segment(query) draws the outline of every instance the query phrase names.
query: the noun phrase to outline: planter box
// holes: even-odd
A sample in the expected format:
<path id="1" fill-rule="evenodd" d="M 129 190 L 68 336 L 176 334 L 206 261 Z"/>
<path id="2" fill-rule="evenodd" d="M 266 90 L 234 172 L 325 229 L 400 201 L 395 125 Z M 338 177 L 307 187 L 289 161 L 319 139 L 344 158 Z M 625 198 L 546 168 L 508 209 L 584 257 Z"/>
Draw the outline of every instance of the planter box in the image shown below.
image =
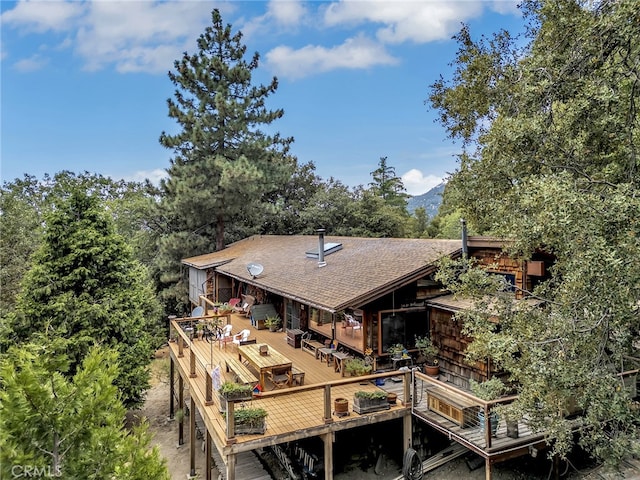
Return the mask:
<path id="1" fill-rule="evenodd" d="M 240 394 L 228 395 L 224 396 L 219 394 L 220 407 L 219 412 L 226 412 L 226 404 L 227 400 L 231 402 L 242 401 L 251 401 L 253 398 L 252 393 L 247 394 L 243 394 L 239 393 Z"/>
<path id="2" fill-rule="evenodd" d="M 264 434 L 266 430 L 266 421 L 259 425 L 237 424 L 234 425 L 235 433 L 237 435 L 245 435 L 260 434 Z"/>
<path id="3" fill-rule="evenodd" d="M 370 399 L 354 397 L 353 402 L 353 411 L 360 414 L 373 412 L 381 410 L 386 410 L 390 409 L 389 403 L 386 397 L 379 399 Z"/>

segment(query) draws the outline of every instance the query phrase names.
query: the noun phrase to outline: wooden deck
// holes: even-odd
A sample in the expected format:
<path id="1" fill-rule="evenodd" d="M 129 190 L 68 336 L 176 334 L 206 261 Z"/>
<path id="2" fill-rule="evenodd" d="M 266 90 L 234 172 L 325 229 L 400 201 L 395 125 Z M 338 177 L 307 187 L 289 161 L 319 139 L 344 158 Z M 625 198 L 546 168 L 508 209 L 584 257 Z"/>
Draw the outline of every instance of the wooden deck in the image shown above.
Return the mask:
<path id="1" fill-rule="evenodd" d="M 268 380 L 265 385 L 266 390 L 244 405 L 236 403 L 235 410 L 247 405 L 263 407 L 268 413 L 266 433 L 259 435 L 229 435 L 225 418 L 220 412 L 220 401 L 216 392 L 212 392 L 210 371 L 219 365 L 223 379 L 233 380 L 232 373 L 226 373 L 226 359 L 238 357 L 237 346 L 232 343 L 220 345 L 202 340 L 191 341 L 175 320 L 172 328 L 179 331 L 178 341 L 169 342 L 171 358 L 205 424 L 206 429 L 221 457 L 227 459 L 227 477 L 233 480 L 234 456 L 247 451 L 316 436 L 325 440 L 325 472 L 332 472 L 331 436 L 337 431 L 402 418 L 407 431 L 411 432 L 411 418 L 423 422 L 485 458 L 489 470 L 491 464 L 529 453 L 530 448 L 541 448 L 544 444 L 544 435 L 530 430 L 524 421 L 519 421 L 517 438 L 508 437 L 505 421 L 501 420 L 495 437 L 481 431 L 477 417 L 477 410 L 485 408 L 483 401 L 445 382 L 441 382 L 418 372 L 400 371 L 380 373 L 365 377 L 346 378 L 334 369 L 332 361 L 329 365 L 311 352 L 288 345 L 286 333 L 254 329 L 246 317 L 233 314 L 231 318 L 233 334 L 247 328 L 251 331 L 250 340 L 267 344 L 291 360 L 293 368 L 305 374 L 304 385 L 275 390 Z M 353 412 L 353 395 L 358 390 L 377 390 L 382 389 L 398 393 L 398 401 L 391 409 L 361 415 Z M 457 414 L 437 412 L 428 403 L 430 393 L 459 408 Z M 343 397 L 349 400 L 349 416 L 339 416 L 333 412 L 333 399 Z M 410 447 L 411 433 L 398 441 L 408 442 L 405 448 Z M 376 386 L 377 378 L 386 378 L 385 386 Z M 331 473 L 325 478 L 333 478 Z"/>
<path id="2" fill-rule="evenodd" d="M 268 344 L 291 360 L 294 368 L 305 373 L 304 385 L 271 391 L 272 384 L 267 381 L 264 392 L 245 404 L 263 408 L 268 412 L 266 433 L 259 435 L 241 435 L 229 436 L 225 418 L 220 411 L 220 401 L 216 391 L 211 394 L 210 371 L 218 365 L 224 379 L 232 380 L 232 374 L 226 372 L 226 358 L 238 358 L 237 346 L 231 342 L 221 345 L 203 340 L 191 340 L 179 325 L 185 322 L 181 320 L 172 322 L 172 336 L 177 336 L 177 340 L 169 343 L 171 360 L 189 392 L 191 400 L 202 416 L 205 428 L 221 457 L 229 459 L 239 453 L 291 441 L 317 436 L 323 437 L 331 444 L 331 434 L 337 431 L 404 417 L 409 419 L 411 415 L 410 404 L 403 404 L 404 396 L 401 391 L 396 405 L 387 410 L 360 415 L 352 411 L 352 399 L 357 390 L 380 390 L 374 380 L 382 374 L 367 377 L 345 378 L 335 370 L 332 362 L 328 365 L 309 352 L 288 345 L 285 332 L 273 332 L 251 328 L 249 319 L 235 313 L 231 318 L 234 334 L 246 328 L 251 330 L 250 340 Z M 336 416 L 333 411 L 333 400 L 340 397 L 348 398 L 350 411 L 348 416 Z M 403 375 L 405 384 L 410 385 L 410 371 Z M 243 404 L 235 404 L 234 409 L 242 408 Z M 399 375 L 389 371 L 386 376 Z"/>
<path id="3" fill-rule="evenodd" d="M 518 433 L 517 438 L 507 437 L 507 427 L 504 419 L 499 420 L 496 433 L 492 436 L 480 428 L 480 423 L 477 417 L 477 412 L 483 408 L 482 401 L 469 394 L 464 406 L 470 405 L 462 421 L 456 421 L 431 408 L 428 401 L 429 393 L 436 390 L 441 397 L 450 400 L 452 404 L 464 402 L 459 399 L 467 394 L 451 385 L 420 373 L 416 371 L 415 375 L 413 415 L 491 462 L 501 461 L 516 457 L 529 452 L 529 446 L 540 447 L 544 444 L 544 434 L 532 431 L 524 420 L 518 421 Z"/>

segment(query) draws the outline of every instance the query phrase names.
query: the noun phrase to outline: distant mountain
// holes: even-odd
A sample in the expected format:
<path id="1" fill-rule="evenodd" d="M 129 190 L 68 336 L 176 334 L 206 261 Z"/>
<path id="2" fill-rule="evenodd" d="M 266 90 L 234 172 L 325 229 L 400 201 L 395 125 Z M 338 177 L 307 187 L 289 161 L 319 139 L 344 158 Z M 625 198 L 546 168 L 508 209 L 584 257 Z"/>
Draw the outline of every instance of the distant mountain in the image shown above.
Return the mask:
<path id="1" fill-rule="evenodd" d="M 410 214 L 414 214 L 413 213 L 417 207 L 424 207 L 429 218 L 433 218 L 437 213 L 442 201 L 442 196 L 446 183 L 442 181 L 442 183 L 433 188 L 427 192 L 421 195 L 410 197 L 407 202 L 407 208 Z"/>

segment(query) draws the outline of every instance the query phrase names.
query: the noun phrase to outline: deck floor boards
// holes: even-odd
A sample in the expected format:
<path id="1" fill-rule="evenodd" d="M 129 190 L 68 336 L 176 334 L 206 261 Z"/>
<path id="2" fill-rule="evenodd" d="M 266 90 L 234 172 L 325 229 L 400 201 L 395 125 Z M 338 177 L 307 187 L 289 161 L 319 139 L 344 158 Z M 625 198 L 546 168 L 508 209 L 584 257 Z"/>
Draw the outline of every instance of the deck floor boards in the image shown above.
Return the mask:
<path id="1" fill-rule="evenodd" d="M 397 383 L 387 377 L 384 385 L 378 386 L 371 380 L 361 380 L 345 378 L 335 369 L 308 352 L 288 345 L 285 332 L 273 332 L 253 328 L 247 318 L 235 314 L 230 317 L 234 335 L 247 327 L 251 332 L 249 339 L 270 345 L 292 361 L 294 367 L 305 373 L 304 386 L 274 391 L 271 383 L 267 381 L 263 395 L 243 404 L 236 404 L 236 409 L 250 404 L 264 408 L 268 412 L 266 433 L 262 435 L 237 435 L 231 444 L 227 441 L 225 420 L 220 411 L 220 400 L 214 391 L 212 405 L 205 405 L 205 383 L 206 373 L 219 364 L 223 379 L 233 380 L 233 374 L 226 372 L 226 358 L 238 358 L 237 347 L 232 343 L 227 343 L 222 346 L 202 340 L 192 341 L 191 346 L 201 362 L 196 362 L 196 378 L 190 378 L 190 347 L 184 347 L 184 356 L 179 358 L 177 342 L 170 342 L 171 353 L 190 393 L 195 397 L 206 426 L 210 431 L 217 449 L 223 454 L 236 453 L 343 429 L 395 419 L 407 415 L 411 408 L 404 405 L 404 376 L 397 372 Z M 519 440 L 506 437 L 505 423 L 501 422 L 496 438 L 492 438 L 491 450 L 487 450 L 484 438 L 478 427 L 463 428 L 440 415 L 428 409 L 426 391 L 421 382 L 417 382 L 415 394 L 414 420 L 422 421 L 449 432 L 459 438 L 462 443 L 482 455 L 495 455 L 528 441 L 536 440 L 537 436 L 521 421 Z M 398 394 L 398 402 L 388 410 L 360 415 L 353 412 L 353 396 L 357 390 L 376 390 L 380 388 Z M 335 398 L 343 397 L 349 400 L 350 415 L 340 417 L 331 412 L 330 429 L 324 419 L 324 400 L 325 390 L 322 386 L 331 383 L 331 407 Z"/>

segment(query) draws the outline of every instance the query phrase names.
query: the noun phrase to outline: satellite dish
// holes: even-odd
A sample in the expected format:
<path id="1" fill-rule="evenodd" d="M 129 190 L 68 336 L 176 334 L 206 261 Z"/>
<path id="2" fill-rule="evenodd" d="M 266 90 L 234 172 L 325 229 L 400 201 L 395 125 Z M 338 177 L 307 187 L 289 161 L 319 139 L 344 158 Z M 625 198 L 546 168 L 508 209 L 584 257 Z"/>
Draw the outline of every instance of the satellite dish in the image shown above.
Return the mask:
<path id="1" fill-rule="evenodd" d="M 261 264 L 257 263 L 250 263 L 247 265 L 247 269 L 250 275 L 254 278 L 259 275 L 263 272 L 264 268 Z"/>

